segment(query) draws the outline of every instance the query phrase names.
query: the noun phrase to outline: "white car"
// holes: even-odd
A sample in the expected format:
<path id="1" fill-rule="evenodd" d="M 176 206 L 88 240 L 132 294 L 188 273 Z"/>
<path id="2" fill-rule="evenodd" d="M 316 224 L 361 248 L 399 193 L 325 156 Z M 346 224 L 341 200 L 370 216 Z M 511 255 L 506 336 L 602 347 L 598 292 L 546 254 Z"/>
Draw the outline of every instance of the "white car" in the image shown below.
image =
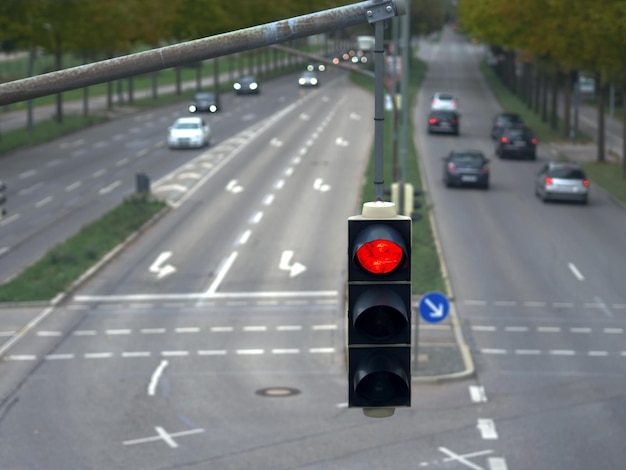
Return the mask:
<path id="1" fill-rule="evenodd" d="M 449 93 L 435 93 L 432 99 L 431 104 L 431 110 L 449 110 L 458 111 L 458 99 L 453 95 Z"/>
<path id="2" fill-rule="evenodd" d="M 197 117 L 183 117 L 177 119 L 169 128 L 167 141 L 169 148 L 197 148 L 207 146 L 210 144 L 211 133 L 208 125 L 203 118 Z"/>

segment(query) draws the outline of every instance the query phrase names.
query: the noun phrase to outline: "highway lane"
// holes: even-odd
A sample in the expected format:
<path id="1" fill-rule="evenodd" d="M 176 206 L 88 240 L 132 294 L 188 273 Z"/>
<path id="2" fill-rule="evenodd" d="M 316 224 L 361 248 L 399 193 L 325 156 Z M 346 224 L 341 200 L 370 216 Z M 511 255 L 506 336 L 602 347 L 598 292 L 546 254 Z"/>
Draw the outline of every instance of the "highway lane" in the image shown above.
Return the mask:
<path id="1" fill-rule="evenodd" d="M 625 330 L 623 290 L 626 260 L 622 247 L 626 227 L 623 208 L 599 188 L 593 186 L 589 206 L 542 202 L 533 195 L 533 178 L 541 163 L 550 158 L 549 150 L 540 144 L 538 162 L 499 160 L 494 154 L 489 134 L 490 118 L 500 109 L 480 76 L 478 61 L 482 59 L 481 46 L 468 44 L 465 39 L 447 30 L 440 44 L 423 43 L 419 54 L 430 64 L 416 113 L 419 149 L 458 312 L 471 345 L 478 371 L 475 385 L 483 389 L 486 404 L 476 411 L 478 419 L 491 419 L 497 432 L 495 448 L 504 456 L 509 468 L 617 468 L 624 457 L 618 442 L 625 434 L 622 414 L 625 361 L 624 334 Z M 447 189 L 442 185 L 440 156 L 457 147 L 477 148 L 491 158 L 491 190 Z M 430 96 L 434 91 L 448 91 L 458 95 L 461 103 L 461 136 L 427 136 L 425 119 Z"/>
<path id="2" fill-rule="evenodd" d="M 136 173 L 146 173 L 155 182 L 200 154 L 203 150 L 169 150 L 165 144 L 167 128 L 178 117 L 187 114 L 187 102 L 183 102 L 156 110 L 147 110 L 116 118 L 109 122 L 65 137 L 50 143 L 16 151 L 0 160 L 0 173 L 8 186 L 7 217 L 0 222 L 0 279 L 6 280 L 39 258 L 46 250 L 77 232 L 82 227 L 116 205 L 136 190 Z M 298 96 L 297 75 L 291 75 L 274 80 L 280 87 L 269 88 L 258 96 L 235 96 L 227 92 L 222 98 L 223 112 L 205 116 L 212 129 L 214 146 L 241 132 L 255 122 L 260 122 L 280 107 L 285 106 Z"/>

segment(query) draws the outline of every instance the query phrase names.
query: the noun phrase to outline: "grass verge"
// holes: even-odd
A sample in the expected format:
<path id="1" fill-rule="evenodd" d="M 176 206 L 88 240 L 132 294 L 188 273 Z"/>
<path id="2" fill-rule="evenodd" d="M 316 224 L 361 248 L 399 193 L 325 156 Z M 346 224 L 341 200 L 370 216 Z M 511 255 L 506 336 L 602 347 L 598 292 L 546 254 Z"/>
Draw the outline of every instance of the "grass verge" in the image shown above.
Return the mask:
<path id="1" fill-rule="evenodd" d="M 427 211 L 428 207 L 422 206 L 417 212 L 422 216 L 418 219 L 413 221 L 412 230 L 412 288 L 413 294 L 422 294 L 433 291 L 446 292 L 435 242 Z M 384 181 L 393 183 L 394 163 L 393 159 L 394 135 L 394 116 L 392 111 L 385 112 L 384 131 Z M 421 179 L 416 148 L 413 139 L 413 125 L 409 119 L 406 155 L 406 173 L 405 178 L 407 182 L 413 184 L 414 188 L 421 188 Z M 412 105 L 415 101 L 415 97 L 426 71 L 426 64 L 415 57 L 412 62 L 409 73 L 409 97 L 408 102 Z M 363 188 L 362 198 L 363 202 L 375 201 L 374 180 L 374 148 L 372 150 L 367 172 L 367 182 L 372 182 Z M 351 80 L 356 84 L 374 93 L 374 79 L 358 74 L 351 74 Z"/>
<path id="2" fill-rule="evenodd" d="M 26 269 L 18 276 L 0 287 L 0 302 L 16 302 L 47 301 L 64 292 L 82 275 L 98 262 L 108 253 L 125 240 L 166 206 L 164 202 L 142 195 L 135 195 L 128 198 L 121 204 L 107 213 L 99 219 L 83 228 L 74 236 L 50 250 L 37 262 Z"/>

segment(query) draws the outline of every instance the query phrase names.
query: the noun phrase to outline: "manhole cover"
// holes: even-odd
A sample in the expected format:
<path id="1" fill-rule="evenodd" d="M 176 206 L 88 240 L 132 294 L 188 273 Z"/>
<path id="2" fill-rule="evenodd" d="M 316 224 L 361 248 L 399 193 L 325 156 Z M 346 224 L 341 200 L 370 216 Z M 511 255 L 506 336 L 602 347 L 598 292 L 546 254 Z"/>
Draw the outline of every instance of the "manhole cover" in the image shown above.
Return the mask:
<path id="1" fill-rule="evenodd" d="M 296 395 L 300 393 L 300 391 L 294 388 L 286 387 L 270 387 L 258 390 L 257 390 L 256 394 L 263 396 L 272 397 L 283 397 Z"/>

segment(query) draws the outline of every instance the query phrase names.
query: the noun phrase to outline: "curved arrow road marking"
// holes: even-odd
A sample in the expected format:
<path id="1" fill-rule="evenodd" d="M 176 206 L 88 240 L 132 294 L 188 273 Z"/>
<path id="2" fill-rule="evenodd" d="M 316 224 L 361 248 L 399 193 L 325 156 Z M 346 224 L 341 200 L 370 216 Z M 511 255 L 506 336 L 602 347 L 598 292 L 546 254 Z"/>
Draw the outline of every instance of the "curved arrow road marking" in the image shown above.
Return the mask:
<path id="1" fill-rule="evenodd" d="M 294 277 L 300 274 L 306 270 L 306 268 L 302 263 L 296 262 L 290 265 L 291 259 L 293 258 L 294 252 L 290 250 L 285 250 L 287 251 L 283 251 L 279 265 L 279 269 L 289 271 L 290 273 L 290 277 Z"/>
<path id="2" fill-rule="evenodd" d="M 158 279 L 160 279 L 176 271 L 175 267 L 169 264 L 161 266 L 172 254 L 170 251 L 161 253 L 150 267 L 149 271 L 156 274 Z"/>

